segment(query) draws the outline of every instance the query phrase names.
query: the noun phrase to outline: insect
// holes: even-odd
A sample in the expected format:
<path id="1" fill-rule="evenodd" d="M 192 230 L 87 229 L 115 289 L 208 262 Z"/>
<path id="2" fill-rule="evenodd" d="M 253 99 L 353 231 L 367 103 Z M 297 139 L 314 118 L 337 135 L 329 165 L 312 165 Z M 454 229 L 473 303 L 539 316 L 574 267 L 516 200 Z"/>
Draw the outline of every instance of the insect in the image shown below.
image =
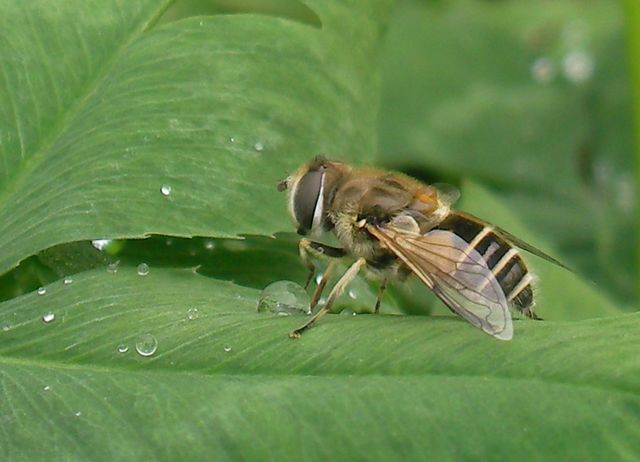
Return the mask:
<path id="1" fill-rule="evenodd" d="M 329 258 L 330 262 L 311 300 L 311 308 L 315 308 L 339 258 L 351 256 L 356 259 L 331 290 L 324 307 L 304 324 L 289 334 L 290 338 L 299 338 L 301 334 L 329 312 L 338 298 L 361 270 L 366 269 L 382 281 L 374 310 L 378 312 L 382 297 L 389 282 L 414 275 L 454 312 L 483 331 L 501 340 L 509 340 L 513 337 L 512 309 L 531 319 L 539 319 L 534 312 L 533 278 L 516 247 L 521 248 L 563 267 L 560 262 L 502 230 L 468 214 L 450 209 L 460 194 L 454 188 L 443 185 L 427 185 L 400 173 L 364 168 L 355 168 L 345 163 L 317 157 L 278 184 L 278 191 L 288 190 L 288 209 L 299 234 L 317 236 L 326 232 L 333 232 L 342 247 L 338 248 L 304 238 L 299 243 L 300 256 L 309 271 L 305 286 L 309 285 L 315 273 L 314 258 Z"/>

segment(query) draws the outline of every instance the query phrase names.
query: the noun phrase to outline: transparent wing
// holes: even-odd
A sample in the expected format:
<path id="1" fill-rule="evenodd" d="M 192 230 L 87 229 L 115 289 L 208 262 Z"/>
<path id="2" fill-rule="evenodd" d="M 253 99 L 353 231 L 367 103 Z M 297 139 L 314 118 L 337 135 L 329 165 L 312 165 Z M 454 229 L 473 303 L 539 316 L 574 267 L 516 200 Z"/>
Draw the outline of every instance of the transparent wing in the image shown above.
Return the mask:
<path id="1" fill-rule="evenodd" d="M 455 186 L 445 183 L 435 183 L 430 186 L 437 188 L 436 189 L 438 192 L 438 196 L 440 200 L 443 204 L 447 206 L 451 206 L 456 203 L 460 196 L 460 192 Z"/>
<path id="2" fill-rule="evenodd" d="M 368 231 L 397 256 L 453 311 L 483 331 L 499 339 L 510 340 L 513 335 L 513 325 L 508 303 L 502 288 L 482 257 L 476 250 L 470 248 L 464 240 L 452 232 L 443 230 L 434 230 L 421 234 L 406 231 L 390 225 L 378 227 L 367 224 Z"/>

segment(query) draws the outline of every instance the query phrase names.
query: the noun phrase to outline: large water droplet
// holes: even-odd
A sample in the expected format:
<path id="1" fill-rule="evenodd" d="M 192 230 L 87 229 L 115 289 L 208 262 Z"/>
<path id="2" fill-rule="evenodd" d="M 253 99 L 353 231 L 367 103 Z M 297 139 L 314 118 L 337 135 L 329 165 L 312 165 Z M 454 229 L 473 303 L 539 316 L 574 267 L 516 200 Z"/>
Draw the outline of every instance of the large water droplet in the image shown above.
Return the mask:
<path id="1" fill-rule="evenodd" d="M 264 289 L 258 302 L 257 309 L 260 313 L 267 311 L 278 314 L 282 313 L 291 314 L 309 314 L 310 299 L 308 294 L 300 285 L 290 281 L 278 281 L 271 284 Z"/>
<path id="2" fill-rule="evenodd" d="M 70 277 L 65 277 L 63 281 L 64 286 L 65 285 L 69 285 L 73 283 L 73 279 Z"/>
<path id="3" fill-rule="evenodd" d="M 189 308 L 187 312 L 187 316 L 189 320 L 194 320 L 198 318 L 199 314 L 199 310 L 196 308 Z"/>
<path id="4" fill-rule="evenodd" d="M 118 345 L 117 350 L 120 353 L 125 353 L 127 352 L 129 348 L 127 344 L 123 343 L 122 343 Z"/>
<path id="5" fill-rule="evenodd" d="M 170 196 L 172 191 L 172 187 L 169 185 L 165 184 L 163 184 L 160 190 L 162 195 L 166 197 Z"/>
<path id="6" fill-rule="evenodd" d="M 107 267 L 107 272 L 113 274 L 117 273 L 117 272 L 119 268 L 119 264 L 120 264 L 119 260 L 108 264 Z"/>
<path id="7" fill-rule="evenodd" d="M 46 312 L 42 317 L 43 322 L 46 323 L 50 323 L 54 321 L 55 319 L 55 314 L 52 312 Z"/>
<path id="8" fill-rule="evenodd" d="M 41 287 L 37 289 L 37 294 L 41 296 L 44 295 L 46 295 L 47 291 L 48 290 L 44 287 Z"/>
<path id="9" fill-rule="evenodd" d="M 140 263 L 137 267 L 137 274 L 141 276 L 145 276 L 149 274 L 149 266 L 145 263 Z"/>
<path id="10" fill-rule="evenodd" d="M 155 336 L 151 334 L 143 334 L 137 337 L 135 346 L 138 353 L 142 356 L 147 357 L 153 355 L 156 351 L 158 346 L 158 342 Z"/>

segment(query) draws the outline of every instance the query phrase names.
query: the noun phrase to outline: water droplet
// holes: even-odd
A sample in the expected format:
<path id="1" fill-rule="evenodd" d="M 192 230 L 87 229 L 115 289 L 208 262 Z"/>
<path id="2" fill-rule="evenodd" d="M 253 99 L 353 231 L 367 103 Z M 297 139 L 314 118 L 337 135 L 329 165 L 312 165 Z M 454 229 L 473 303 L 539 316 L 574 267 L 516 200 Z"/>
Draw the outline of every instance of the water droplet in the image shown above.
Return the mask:
<path id="1" fill-rule="evenodd" d="M 288 281 L 278 281 L 271 284 L 264 289 L 259 299 L 257 307 L 258 312 L 269 312 L 277 314 L 283 313 L 292 314 L 308 314 L 310 311 L 309 307 L 310 303 L 309 295 L 302 287 L 294 282 Z"/>
<path id="2" fill-rule="evenodd" d="M 569 80 L 575 83 L 580 83 L 589 80 L 593 74 L 595 66 L 593 59 L 590 55 L 582 51 L 575 51 L 566 55 L 563 61 L 563 69 L 565 77 Z"/>
<path id="3" fill-rule="evenodd" d="M 2 330 L 2 331 L 7 332 L 10 330 L 11 330 L 12 326 L 10 322 L 8 321 L 4 321 L 1 326 Z"/>
<path id="4" fill-rule="evenodd" d="M 158 342 L 155 336 L 151 334 L 143 334 L 137 337 L 135 346 L 138 353 L 142 356 L 147 357 L 153 355 L 156 351 L 158 346 Z"/>
<path id="5" fill-rule="evenodd" d="M 43 322 L 46 323 L 50 323 L 55 320 L 55 314 L 52 312 L 46 312 L 42 317 Z"/>
<path id="6" fill-rule="evenodd" d="M 119 268 L 119 263 L 120 265 L 119 259 L 118 261 L 112 262 L 107 265 L 107 272 L 113 274 L 117 273 L 117 272 Z"/>
<path id="7" fill-rule="evenodd" d="M 41 287 L 37 289 L 37 294 L 41 296 L 46 294 L 47 293 L 47 289 L 45 287 Z"/>
<path id="8" fill-rule="evenodd" d="M 163 184 L 160 190 L 162 195 L 166 197 L 168 197 L 170 196 L 172 191 L 172 187 L 170 185 L 164 184 Z"/>
<path id="9" fill-rule="evenodd" d="M 354 289 L 350 289 L 348 292 L 348 296 L 352 299 L 357 299 L 357 293 Z"/>
<path id="10" fill-rule="evenodd" d="M 254 145 L 254 149 L 258 152 L 262 152 L 264 150 L 264 146 L 263 143 L 259 142 L 256 142 Z"/>
<path id="11" fill-rule="evenodd" d="M 548 57 L 542 57 L 535 60 L 531 68 L 531 73 L 534 80 L 538 82 L 545 83 L 551 81 L 555 77 L 556 73 L 556 69 L 554 64 Z"/>
<path id="12" fill-rule="evenodd" d="M 323 273 L 320 273 L 316 275 L 315 279 L 316 285 L 319 285 L 323 277 Z"/>
<path id="13" fill-rule="evenodd" d="M 228 345 L 224 345 L 223 349 L 225 352 L 229 352 L 232 351 L 232 347 Z"/>
<path id="14" fill-rule="evenodd" d="M 64 286 L 65 285 L 69 285 L 73 283 L 73 279 L 70 277 L 65 277 L 63 281 Z"/>
<path id="15" fill-rule="evenodd" d="M 199 310 L 196 308 L 189 308 L 187 312 L 187 316 L 189 320 L 194 320 L 198 318 L 199 314 Z"/>
<path id="16" fill-rule="evenodd" d="M 82 415 L 81 411 L 77 411 L 75 414 L 76 417 L 80 417 Z"/>
<path id="17" fill-rule="evenodd" d="M 51 389 L 51 387 L 47 385 L 43 387 L 43 390 L 46 391 L 50 391 Z"/>
<path id="18" fill-rule="evenodd" d="M 100 251 L 104 251 L 109 244 L 111 244 L 112 240 L 108 239 L 99 239 L 91 241 L 93 246 L 98 250 Z"/>
<path id="19" fill-rule="evenodd" d="M 141 276 L 145 276 L 149 274 L 149 266 L 145 263 L 140 263 L 137 267 L 137 274 Z"/>
<path id="20" fill-rule="evenodd" d="M 235 137 L 230 137 L 229 140 L 231 143 L 235 143 L 236 141 Z"/>
<path id="21" fill-rule="evenodd" d="M 344 309 L 341 313 L 341 315 L 352 316 L 356 316 L 357 314 L 357 313 L 350 309 Z"/>
<path id="22" fill-rule="evenodd" d="M 118 345 L 117 350 L 120 353 L 125 353 L 127 352 L 129 348 L 127 344 L 123 343 L 122 343 Z"/>
<path id="23" fill-rule="evenodd" d="M 211 240 L 209 240 L 205 242 L 205 248 L 208 250 L 213 250 L 215 247 L 215 242 Z"/>

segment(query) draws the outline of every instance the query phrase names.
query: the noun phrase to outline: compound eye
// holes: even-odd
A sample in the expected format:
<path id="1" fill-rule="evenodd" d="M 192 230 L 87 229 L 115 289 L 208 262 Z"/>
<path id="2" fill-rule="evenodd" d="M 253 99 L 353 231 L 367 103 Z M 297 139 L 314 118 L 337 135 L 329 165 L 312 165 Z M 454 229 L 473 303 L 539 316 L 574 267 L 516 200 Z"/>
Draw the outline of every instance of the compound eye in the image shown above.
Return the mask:
<path id="1" fill-rule="evenodd" d="M 295 192 L 295 196 L 293 201 L 295 218 L 299 226 L 298 232 L 305 235 L 307 231 L 311 230 L 314 224 L 314 218 L 321 210 L 317 212 L 316 209 L 322 207 L 320 193 L 321 195 L 322 184 L 324 173 L 316 171 L 310 171 L 301 178 Z"/>

